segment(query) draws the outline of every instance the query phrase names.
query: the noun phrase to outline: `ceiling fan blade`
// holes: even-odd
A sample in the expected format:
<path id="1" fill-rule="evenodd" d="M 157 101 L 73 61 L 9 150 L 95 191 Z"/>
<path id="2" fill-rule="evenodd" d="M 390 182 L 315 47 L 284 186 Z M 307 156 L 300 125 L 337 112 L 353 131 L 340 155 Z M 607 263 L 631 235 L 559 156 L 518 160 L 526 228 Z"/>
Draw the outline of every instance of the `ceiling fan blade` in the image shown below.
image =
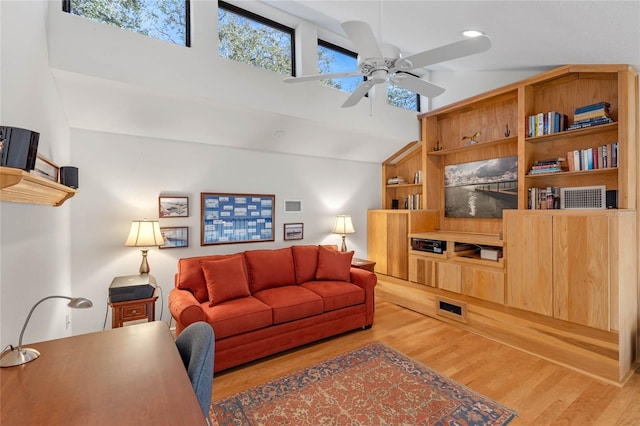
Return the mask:
<path id="1" fill-rule="evenodd" d="M 353 106 L 357 104 L 369 91 L 376 83 L 375 81 L 371 80 L 367 80 L 359 85 L 343 104 L 342 107 L 344 108 Z"/>
<path id="2" fill-rule="evenodd" d="M 383 57 L 379 46 L 371 27 L 367 23 L 359 21 L 347 21 L 341 24 L 348 37 L 353 43 L 357 52 L 361 58 L 379 58 Z"/>
<path id="3" fill-rule="evenodd" d="M 283 81 L 287 83 L 293 83 L 310 81 L 338 78 L 361 76 L 362 78 L 362 74 L 358 72 L 344 72 L 346 73 L 323 74 L 305 75 L 307 76 L 291 77 L 285 78 Z"/>
<path id="4" fill-rule="evenodd" d="M 445 89 L 432 83 L 420 79 L 412 75 L 404 73 L 400 73 L 390 78 L 391 82 L 400 87 L 421 95 L 431 98 L 435 97 L 443 93 Z"/>
<path id="5" fill-rule="evenodd" d="M 486 36 L 481 36 L 457 42 L 402 58 L 397 61 L 395 67 L 400 70 L 407 70 L 419 68 L 483 52 L 488 50 L 491 46 L 491 40 Z"/>

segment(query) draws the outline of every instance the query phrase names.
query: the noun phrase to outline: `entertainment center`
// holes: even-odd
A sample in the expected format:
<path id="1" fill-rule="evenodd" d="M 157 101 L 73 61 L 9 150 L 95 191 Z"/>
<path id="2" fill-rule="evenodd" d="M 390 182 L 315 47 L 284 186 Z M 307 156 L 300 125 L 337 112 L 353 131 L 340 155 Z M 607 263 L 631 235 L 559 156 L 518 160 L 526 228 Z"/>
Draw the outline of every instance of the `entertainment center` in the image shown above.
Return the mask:
<path id="1" fill-rule="evenodd" d="M 421 140 L 409 144 L 382 164 L 382 210 L 369 210 L 368 237 L 369 255 L 379 276 L 377 294 L 384 299 L 618 385 L 623 385 L 638 366 L 638 217 L 636 212 L 638 195 L 638 72 L 626 65 L 567 65 L 501 88 L 419 115 Z M 617 197 L 615 208 L 557 208 L 561 192 L 586 190 Z M 597 168 L 563 167 L 567 158 L 575 153 L 592 153 Z M 578 119 L 605 102 L 607 118 L 581 125 Z M 616 143 L 617 164 L 604 166 L 601 153 Z M 551 123 L 548 131 L 531 131 L 534 116 Z M 538 194 L 538 189 L 550 199 L 532 205 L 530 193 Z M 568 123 L 556 122 L 565 115 Z"/>

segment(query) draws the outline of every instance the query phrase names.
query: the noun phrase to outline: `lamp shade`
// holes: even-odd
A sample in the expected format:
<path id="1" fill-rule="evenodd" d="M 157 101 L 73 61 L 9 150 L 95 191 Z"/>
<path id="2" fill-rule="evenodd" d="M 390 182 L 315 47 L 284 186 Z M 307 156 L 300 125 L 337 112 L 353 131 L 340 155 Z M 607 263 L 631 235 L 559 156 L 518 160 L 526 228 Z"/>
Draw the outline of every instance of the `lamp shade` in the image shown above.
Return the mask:
<path id="1" fill-rule="evenodd" d="M 332 232 L 336 234 L 346 234 L 355 233 L 355 231 L 352 223 L 351 216 L 347 215 L 338 215 L 335 220 L 333 230 Z"/>
<path id="2" fill-rule="evenodd" d="M 164 240 L 159 225 L 159 221 L 134 220 L 131 225 L 130 232 L 125 243 L 125 246 L 140 247 L 144 247 L 159 246 L 164 244 Z"/>

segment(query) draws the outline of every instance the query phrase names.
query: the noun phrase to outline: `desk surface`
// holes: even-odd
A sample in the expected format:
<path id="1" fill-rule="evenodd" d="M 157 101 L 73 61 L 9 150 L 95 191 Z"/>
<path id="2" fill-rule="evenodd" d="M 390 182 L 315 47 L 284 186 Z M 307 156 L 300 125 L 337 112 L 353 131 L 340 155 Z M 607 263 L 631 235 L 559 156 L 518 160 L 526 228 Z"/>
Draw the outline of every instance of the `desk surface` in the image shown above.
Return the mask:
<path id="1" fill-rule="evenodd" d="M 0 369 L 1 394 L 0 399 L 1 412 L 0 421 L 1 425 L 115 425 L 138 424 L 169 425 L 206 425 L 205 420 L 172 336 L 165 322 L 156 321 L 147 323 L 59 339 L 26 346 L 39 350 L 41 354 L 39 358 L 21 366 Z"/>

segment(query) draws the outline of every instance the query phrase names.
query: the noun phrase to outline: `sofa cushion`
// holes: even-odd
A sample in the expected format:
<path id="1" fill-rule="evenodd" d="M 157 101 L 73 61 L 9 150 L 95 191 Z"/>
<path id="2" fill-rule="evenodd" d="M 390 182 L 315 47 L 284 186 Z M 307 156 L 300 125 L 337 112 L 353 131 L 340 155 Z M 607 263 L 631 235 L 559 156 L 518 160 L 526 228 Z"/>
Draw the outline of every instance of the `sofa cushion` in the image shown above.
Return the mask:
<path id="1" fill-rule="evenodd" d="M 233 299 L 250 296 L 247 273 L 245 263 L 244 255 L 240 253 L 227 258 L 212 260 L 201 260 L 201 267 L 205 277 L 210 305 L 211 306 Z"/>
<path id="2" fill-rule="evenodd" d="M 291 247 L 281 249 L 263 250 L 255 250 L 244 252 L 247 263 L 251 293 L 254 294 L 264 289 L 295 284 L 295 278 L 293 257 Z"/>
<path id="3" fill-rule="evenodd" d="M 271 308 L 252 296 L 230 300 L 208 308 L 202 305 L 206 317 L 206 321 L 213 327 L 216 340 L 235 335 L 259 329 L 272 325 L 272 312 Z"/>
<path id="4" fill-rule="evenodd" d="M 315 276 L 316 280 L 337 281 L 350 281 L 350 273 L 351 263 L 354 253 L 353 251 L 345 252 L 336 251 L 323 246 L 318 246 L 318 264 Z"/>
<path id="5" fill-rule="evenodd" d="M 226 258 L 233 256 L 234 255 L 214 255 L 212 256 L 200 256 L 188 258 L 183 258 L 178 260 L 178 271 L 175 277 L 175 287 L 182 290 L 187 290 L 193 294 L 200 304 L 209 300 L 206 282 L 203 271 L 200 264 L 201 260 L 212 260 Z"/>
<path id="6" fill-rule="evenodd" d="M 297 286 L 282 286 L 284 287 L 271 288 L 263 290 L 254 294 L 254 297 L 269 306 L 272 310 L 274 324 L 282 323 L 316 315 L 322 314 L 324 306 L 322 298 L 317 294 L 307 289 Z"/>
<path id="7" fill-rule="evenodd" d="M 318 245 L 297 245 L 291 247 L 294 261 L 295 275 L 297 285 L 305 282 L 314 280 L 317 268 L 318 256 Z"/>
<path id="8" fill-rule="evenodd" d="M 365 303 L 365 292 L 363 288 L 351 283 L 340 281 L 310 281 L 299 286 L 310 290 L 319 295 L 323 298 L 324 308 L 324 312 L 340 309 L 346 307 Z"/>

